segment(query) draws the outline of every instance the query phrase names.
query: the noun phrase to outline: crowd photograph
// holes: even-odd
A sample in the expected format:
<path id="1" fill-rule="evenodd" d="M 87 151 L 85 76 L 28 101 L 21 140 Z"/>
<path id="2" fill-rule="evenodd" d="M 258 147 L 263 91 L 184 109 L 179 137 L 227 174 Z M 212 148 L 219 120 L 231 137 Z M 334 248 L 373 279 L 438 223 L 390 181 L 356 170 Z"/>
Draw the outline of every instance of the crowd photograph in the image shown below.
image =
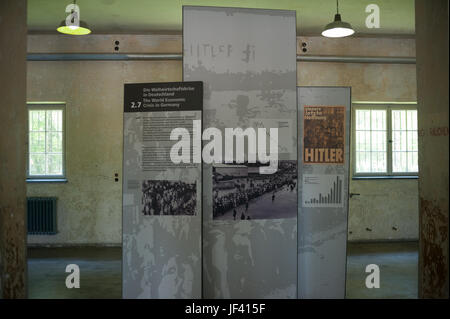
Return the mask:
<path id="1" fill-rule="evenodd" d="M 142 184 L 142 213 L 145 215 L 196 215 L 197 186 L 196 182 L 192 183 L 188 183 L 180 181 L 154 180 L 145 180 Z"/>
<path id="2" fill-rule="evenodd" d="M 224 220 L 274 219 L 295 217 L 297 214 L 297 166 L 296 161 L 280 161 L 277 172 L 273 174 L 259 174 L 259 166 L 244 164 L 240 164 L 220 165 L 213 167 L 213 219 Z"/>

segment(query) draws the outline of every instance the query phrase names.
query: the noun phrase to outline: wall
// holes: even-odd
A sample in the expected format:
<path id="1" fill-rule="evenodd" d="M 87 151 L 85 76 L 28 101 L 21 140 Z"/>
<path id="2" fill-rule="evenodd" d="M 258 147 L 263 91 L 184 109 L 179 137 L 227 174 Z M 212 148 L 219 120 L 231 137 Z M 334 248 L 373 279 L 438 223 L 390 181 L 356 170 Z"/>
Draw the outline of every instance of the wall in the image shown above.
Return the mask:
<path id="1" fill-rule="evenodd" d="M 27 101 L 66 101 L 67 184 L 27 184 L 27 196 L 57 196 L 59 200 L 58 224 L 59 234 L 52 236 L 28 236 L 30 244 L 121 244 L 121 179 L 114 183 L 114 173 L 120 173 L 122 168 L 122 123 L 123 83 L 137 82 L 180 81 L 182 77 L 182 61 L 143 61 L 37 62 L 28 62 Z M 418 239 L 417 180 L 381 180 L 369 181 L 351 180 L 350 192 L 362 194 L 350 200 L 349 226 L 349 240 L 402 239 Z M 315 85 L 352 86 L 352 100 L 379 101 L 416 101 L 415 65 L 334 63 L 299 62 L 297 74 L 298 85 Z M 28 52 L 114 53 L 114 41 L 119 40 L 120 53 L 181 53 L 181 36 L 155 35 L 91 35 L 87 37 L 70 37 L 59 35 L 28 35 Z M 306 42 L 307 54 L 314 55 L 411 56 L 415 55 L 414 39 L 384 39 L 367 38 L 325 39 L 320 37 L 298 38 L 297 48 L 298 54 L 303 54 L 301 43 Z"/>
<path id="2" fill-rule="evenodd" d="M 28 236 L 28 243 L 69 244 L 121 244 L 122 230 L 121 224 L 122 196 L 122 141 L 123 87 L 124 83 L 168 81 L 181 81 L 182 66 L 180 61 L 148 62 L 141 61 L 125 62 L 101 61 L 103 62 L 28 62 L 28 101 L 66 101 L 66 159 L 67 183 L 28 183 L 27 188 L 27 196 L 58 196 L 58 234 L 53 236 Z M 149 52 L 157 52 L 162 48 L 171 50 L 171 37 L 157 37 L 153 40 L 140 42 L 140 37 L 119 37 L 97 36 L 84 39 L 61 36 L 29 36 L 29 52 L 58 51 L 68 50 L 74 52 L 112 52 L 116 38 L 132 52 L 138 47 Z M 114 181 L 114 173 L 119 173 L 119 182 Z"/>
<path id="3" fill-rule="evenodd" d="M 417 82 L 419 107 L 418 111 L 420 136 L 419 141 L 419 159 L 420 181 L 419 185 L 420 207 L 420 236 L 419 259 L 419 298 L 449 298 L 449 292 L 449 192 L 449 94 L 448 87 L 449 83 L 448 64 L 449 51 L 448 36 L 448 1 L 442 0 L 431 1 L 417 0 L 416 5 L 417 64 Z"/>
<path id="4" fill-rule="evenodd" d="M 25 106 L 26 92 L 26 36 L 27 32 L 26 17 L 27 2 L 23 0 L 16 1 L 0 1 L 0 81 L 0 117 L 4 121 L 0 127 L 0 298 L 26 298 L 26 233 L 25 224 L 26 220 L 25 197 L 25 146 L 27 122 L 27 115 Z"/>

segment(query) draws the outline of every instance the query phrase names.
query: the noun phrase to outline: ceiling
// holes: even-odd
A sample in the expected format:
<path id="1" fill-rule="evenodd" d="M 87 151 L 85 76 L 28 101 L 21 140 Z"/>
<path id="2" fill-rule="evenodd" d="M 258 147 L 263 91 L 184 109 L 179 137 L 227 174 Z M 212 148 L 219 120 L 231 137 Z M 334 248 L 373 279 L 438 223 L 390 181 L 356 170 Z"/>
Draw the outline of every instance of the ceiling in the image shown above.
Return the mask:
<path id="1" fill-rule="evenodd" d="M 86 21 L 94 33 L 107 33 L 111 34 L 124 33 L 138 34 L 155 33 L 182 33 L 182 5 L 218 6 L 297 10 L 297 36 L 308 36 L 319 35 L 326 24 L 332 21 L 336 12 L 336 0 L 330 0 L 77 0 L 80 10 L 81 20 Z M 414 0 L 341 0 L 338 5 L 343 21 L 351 23 L 358 36 L 390 36 L 413 37 L 415 32 L 415 21 Z M 66 16 L 65 8 L 72 0 L 28 0 L 28 27 L 30 33 L 56 33 L 55 29 Z M 378 5 L 380 9 L 380 29 L 370 29 L 365 26 L 365 20 L 368 14 L 365 10 L 366 6 L 372 3 Z"/>

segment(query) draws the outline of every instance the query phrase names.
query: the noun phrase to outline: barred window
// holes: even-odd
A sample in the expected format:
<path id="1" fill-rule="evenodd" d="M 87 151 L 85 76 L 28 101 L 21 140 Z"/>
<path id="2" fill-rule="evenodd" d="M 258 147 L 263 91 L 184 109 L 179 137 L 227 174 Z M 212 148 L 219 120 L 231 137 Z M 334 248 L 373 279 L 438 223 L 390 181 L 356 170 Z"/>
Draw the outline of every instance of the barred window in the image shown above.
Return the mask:
<path id="1" fill-rule="evenodd" d="M 44 104 L 28 104 L 28 111 L 29 124 L 28 137 L 28 152 L 27 175 L 28 179 L 45 178 L 62 178 L 65 174 L 64 159 L 65 155 L 64 144 L 64 105 Z"/>
<path id="2" fill-rule="evenodd" d="M 353 166 L 354 176 L 384 176 L 417 175 L 418 171 L 418 139 L 417 116 L 417 109 L 415 104 L 400 105 L 398 104 L 387 104 L 353 103 L 353 156 Z"/>

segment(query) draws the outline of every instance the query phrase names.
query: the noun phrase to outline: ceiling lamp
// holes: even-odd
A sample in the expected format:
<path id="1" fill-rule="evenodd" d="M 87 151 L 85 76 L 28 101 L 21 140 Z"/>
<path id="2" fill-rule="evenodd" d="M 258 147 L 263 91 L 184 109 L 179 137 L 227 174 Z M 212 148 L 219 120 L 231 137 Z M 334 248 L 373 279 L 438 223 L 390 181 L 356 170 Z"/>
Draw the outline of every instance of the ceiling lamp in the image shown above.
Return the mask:
<path id="1" fill-rule="evenodd" d="M 75 0 L 73 4 L 69 4 L 66 8 L 66 12 L 70 12 L 70 15 L 66 19 L 62 21 L 57 29 L 57 31 L 64 34 L 75 35 L 84 35 L 92 33 L 86 22 L 80 20 L 80 10 L 78 5 L 76 5 Z"/>
<path id="2" fill-rule="evenodd" d="M 66 25 L 64 20 L 63 20 L 60 25 L 57 29 L 57 31 L 64 34 L 75 35 L 83 35 L 90 34 L 91 32 L 87 25 L 84 21 L 80 21 L 80 25 L 78 26 L 68 26 Z"/>
<path id="3" fill-rule="evenodd" d="M 349 23 L 341 21 L 341 16 L 339 13 L 339 7 L 338 0 L 336 0 L 337 4 L 337 13 L 334 18 L 334 21 L 326 25 L 325 29 L 322 33 L 323 36 L 333 38 L 337 38 L 349 36 L 353 34 L 355 32 Z"/>

